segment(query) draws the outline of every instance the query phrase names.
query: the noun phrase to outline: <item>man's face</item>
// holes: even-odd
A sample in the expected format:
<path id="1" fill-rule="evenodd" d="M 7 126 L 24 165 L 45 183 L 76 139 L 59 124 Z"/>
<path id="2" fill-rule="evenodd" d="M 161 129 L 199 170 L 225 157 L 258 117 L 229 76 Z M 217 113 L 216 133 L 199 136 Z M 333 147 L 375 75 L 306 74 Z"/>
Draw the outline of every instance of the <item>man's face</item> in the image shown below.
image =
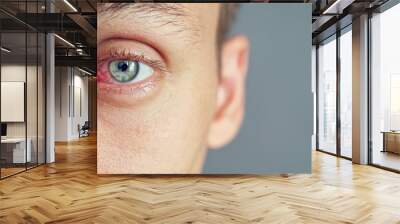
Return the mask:
<path id="1" fill-rule="evenodd" d="M 98 136 L 98 173 L 200 173 L 207 151 L 210 127 L 215 119 L 218 107 L 217 92 L 219 83 L 218 56 L 216 41 L 219 11 L 219 4 L 99 4 L 98 25 Z"/>

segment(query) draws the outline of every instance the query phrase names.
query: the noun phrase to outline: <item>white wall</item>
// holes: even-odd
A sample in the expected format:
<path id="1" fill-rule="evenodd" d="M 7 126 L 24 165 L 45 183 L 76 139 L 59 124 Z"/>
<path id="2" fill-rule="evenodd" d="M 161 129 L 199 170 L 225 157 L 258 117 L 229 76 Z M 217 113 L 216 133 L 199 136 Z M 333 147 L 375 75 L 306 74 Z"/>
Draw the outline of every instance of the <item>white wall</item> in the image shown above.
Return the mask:
<path id="1" fill-rule="evenodd" d="M 56 74 L 55 108 L 55 141 L 68 141 L 79 138 L 78 125 L 83 125 L 88 119 L 88 78 L 75 68 L 69 67 L 56 67 Z"/>
<path id="2" fill-rule="evenodd" d="M 69 126 L 68 122 L 69 112 L 69 96 L 68 96 L 70 80 L 69 69 L 68 67 L 56 67 L 55 70 L 55 137 L 55 141 L 67 141 L 69 137 L 68 138 Z"/>
<path id="3" fill-rule="evenodd" d="M 72 127 L 71 132 L 72 138 L 78 138 L 79 136 L 78 128 L 78 124 L 82 126 L 86 120 L 87 122 L 88 120 L 88 77 L 84 76 L 86 77 L 81 76 L 81 72 L 76 75 L 76 69 L 75 71 L 74 80 L 73 87 L 74 85 L 74 90 L 72 98 L 75 101 L 70 103 L 75 105 L 72 109 L 72 113 L 71 126 Z"/>

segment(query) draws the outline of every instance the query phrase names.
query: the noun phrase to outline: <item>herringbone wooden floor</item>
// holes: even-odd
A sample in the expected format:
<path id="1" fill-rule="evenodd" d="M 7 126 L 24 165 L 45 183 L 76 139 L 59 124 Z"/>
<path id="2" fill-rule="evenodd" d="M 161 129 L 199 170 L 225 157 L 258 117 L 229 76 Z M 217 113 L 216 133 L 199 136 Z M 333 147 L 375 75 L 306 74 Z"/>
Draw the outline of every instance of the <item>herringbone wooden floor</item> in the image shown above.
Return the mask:
<path id="1" fill-rule="evenodd" d="M 254 176 L 248 175 L 220 176 L 96 176 L 96 146 L 94 136 L 80 141 L 57 145 L 57 163 L 40 167 L 7 179 L 0 181 L 0 223 L 173 223 L 374 223 L 400 223 L 400 175 L 368 166 L 353 165 L 348 161 L 317 152 L 313 153 L 313 175 Z"/>

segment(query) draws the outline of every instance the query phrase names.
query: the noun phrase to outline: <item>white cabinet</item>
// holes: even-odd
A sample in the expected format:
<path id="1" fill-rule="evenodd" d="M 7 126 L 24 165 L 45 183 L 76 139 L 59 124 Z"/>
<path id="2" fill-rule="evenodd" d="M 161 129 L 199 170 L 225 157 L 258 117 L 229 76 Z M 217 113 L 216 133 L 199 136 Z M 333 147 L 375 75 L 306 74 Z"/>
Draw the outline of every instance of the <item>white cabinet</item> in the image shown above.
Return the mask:
<path id="1" fill-rule="evenodd" d="M 32 149 L 31 151 L 32 146 L 32 142 L 30 138 L 27 139 L 26 143 L 25 142 L 25 138 L 6 138 L 8 139 L 3 139 L 1 140 L 1 144 L 6 146 L 7 148 L 11 147 L 12 149 L 12 163 L 20 163 L 31 162 L 32 160 Z M 27 142 L 26 152 L 25 149 L 25 145 Z"/>

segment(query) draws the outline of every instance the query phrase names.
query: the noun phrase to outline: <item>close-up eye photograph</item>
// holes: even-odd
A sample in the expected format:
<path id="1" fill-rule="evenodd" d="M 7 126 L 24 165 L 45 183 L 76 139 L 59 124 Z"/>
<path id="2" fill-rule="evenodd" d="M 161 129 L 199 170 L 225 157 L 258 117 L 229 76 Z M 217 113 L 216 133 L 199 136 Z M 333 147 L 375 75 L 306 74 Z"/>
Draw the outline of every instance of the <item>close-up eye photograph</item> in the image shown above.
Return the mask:
<path id="1" fill-rule="evenodd" d="M 299 223 L 400 223 L 400 157 L 400 65 L 397 61 L 400 50 L 400 2 L 396 0 L 223 0 L 204 1 L 176 0 L 0 0 L 0 115 L 1 133 L 0 156 L 0 223 Z"/>
<path id="2" fill-rule="evenodd" d="M 306 4 L 296 6 L 284 5 L 224 3 L 98 3 L 97 70 L 98 97 L 97 168 L 98 174 L 136 174 L 269 173 L 279 170 L 289 172 L 309 172 L 311 152 L 308 148 L 311 144 L 312 126 L 312 107 L 311 80 L 309 66 L 311 59 L 303 56 L 311 53 L 309 30 L 310 7 Z M 273 121 L 283 110 L 287 113 L 286 122 L 276 129 L 278 122 Z M 298 133 L 296 137 L 286 141 L 282 130 L 287 129 Z M 275 54 L 279 40 L 288 47 L 279 54 Z M 284 9 L 293 16 L 279 15 Z M 283 88 L 278 88 L 281 84 L 292 90 L 288 92 Z M 291 66 L 282 68 L 283 62 L 289 62 Z M 276 102 L 276 96 L 280 96 L 281 102 Z M 300 115 L 305 119 L 294 119 Z"/>

